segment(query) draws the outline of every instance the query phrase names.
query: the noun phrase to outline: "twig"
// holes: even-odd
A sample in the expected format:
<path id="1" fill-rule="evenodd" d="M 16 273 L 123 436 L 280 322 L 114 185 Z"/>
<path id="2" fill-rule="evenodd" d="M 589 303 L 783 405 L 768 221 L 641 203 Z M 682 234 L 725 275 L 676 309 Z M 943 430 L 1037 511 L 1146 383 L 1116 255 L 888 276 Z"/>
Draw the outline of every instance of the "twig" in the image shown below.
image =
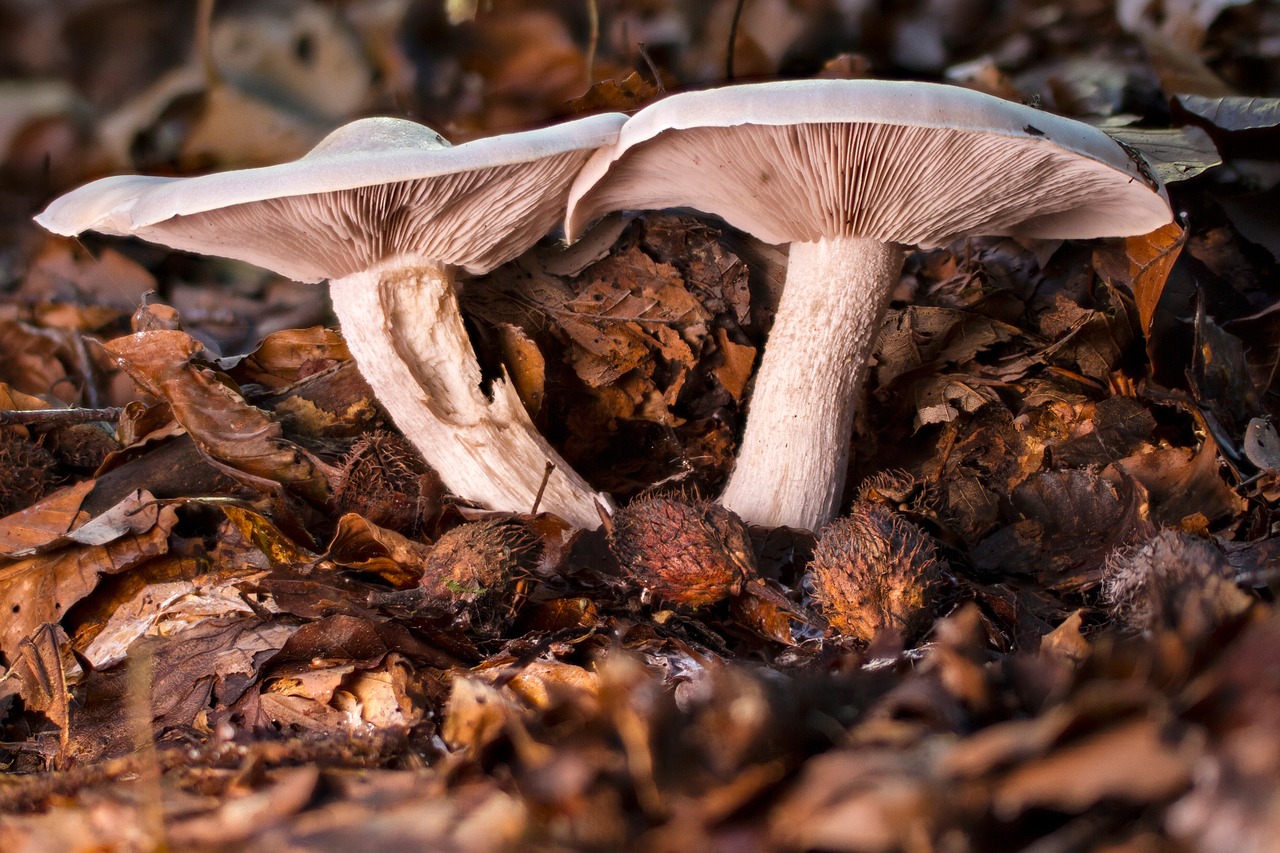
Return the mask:
<path id="1" fill-rule="evenodd" d="M 599 41 L 600 27 L 600 20 L 597 0 L 586 0 L 589 30 L 588 42 L 585 60 L 586 85 L 590 87 L 594 81 L 594 63 Z"/>
<path id="2" fill-rule="evenodd" d="M 734 68 L 736 42 L 740 21 L 745 5 L 746 0 L 737 0 L 730 28 L 726 61 L 726 80 L 732 81 L 735 75 Z"/>
<path id="3" fill-rule="evenodd" d="M 206 78 L 206 87 L 211 89 L 216 87 L 221 81 L 213 58 L 211 40 L 211 23 L 214 11 L 215 0 L 199 0 L 196 15 L 195 46 L 198 55 Z"/>
<path id="4" fill-rule="evenodd" d="M 104 408 L 58 408 L 23 410 L 0 410 L 0 426 L 24 425 L 57 426 L 75 425 L 102 421 L 115 422 L 120 418 L 124 411 L 123 407 L 106 407 Z"/>
<path id="5" fill-rule="evenodd" d="M 545 464 L 544 473 L 530 511 L 530 515 L 537 515 L 539 507 L 550 477 L 556 466 L 553 462 L 547 461 Z"/>
<path id="6" fill-rule="evenodd" d="M 659 95 L 666 94 L 661 75 L 656 65 L 648 53 L 646 48 L 646 44 L 642 42 L 637 42 L 637 48 L 641 56 L 647 65 L 653 76 L 655 81 L 655 85 Z"/>

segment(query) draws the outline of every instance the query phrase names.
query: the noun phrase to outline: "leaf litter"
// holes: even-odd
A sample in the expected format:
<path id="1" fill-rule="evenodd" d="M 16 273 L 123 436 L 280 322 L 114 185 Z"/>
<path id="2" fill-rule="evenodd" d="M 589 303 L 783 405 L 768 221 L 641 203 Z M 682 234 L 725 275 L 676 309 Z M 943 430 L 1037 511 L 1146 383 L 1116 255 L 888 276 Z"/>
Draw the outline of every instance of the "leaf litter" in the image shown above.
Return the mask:
<path id="1" fill-rule="evenodd" d="M 961 0 L 918 8 L 719 0 L 704 5 L 450 4 L 449 10 L 400 2 L 217 4 L 205 36 L 191 8 L 135 1 L 1 11 L 5 113 L 0 137 L 0 844 L 5 850 L 656 849 L 850 850 L 1269 850 L 1280 818 L 1278 520 L 1276 221 L 1260 214 L 1274 190 L 1279 15 L 1265 3 L 1008 4 L 995 11 Z M 1074 245 L 981 238 L 910 256 L 883 326 L 853 445 L 846 508 L 928 563 L 919 584 L 893 548 L 822 544 L 853 567 L 817 581 L 814 534 L 757 528 L 687 546 L 659 525 L 642 557 L 615 532 L 574 530 L 550 515 L 484 513 L 449 495 L 381 412 L 326 314 L 322 295 L 245 266 L 92 235 L 77 243 L 41 234 L 28 219 L 47 199 L 95 175 L 136 171 L 176 174 L 286 160 L 340 122 L 372 113 L 421 115 L 456 141 L 599 109 L 633 110 L 672 89 L 724 82 L 735 77 L 877 76 L 949 79 L 1097 122 L 1141 153 L 1169 186 L 1179 223 L 1142 237 Z M 550 240 L 490 274 L 462 281 L 460 297 L 487 376 L 506 371 L 540 429 L 593 484 L 632 506 L 702 506 L 727 477 L 786 263 L 782 252 L 689 211 L 611 218 L 569 250 Z M 886 615 L 857 637 L 846 634 L 841 585 L 880 590 Z M 724 590 L 684 602 L 720 571 Z"/>

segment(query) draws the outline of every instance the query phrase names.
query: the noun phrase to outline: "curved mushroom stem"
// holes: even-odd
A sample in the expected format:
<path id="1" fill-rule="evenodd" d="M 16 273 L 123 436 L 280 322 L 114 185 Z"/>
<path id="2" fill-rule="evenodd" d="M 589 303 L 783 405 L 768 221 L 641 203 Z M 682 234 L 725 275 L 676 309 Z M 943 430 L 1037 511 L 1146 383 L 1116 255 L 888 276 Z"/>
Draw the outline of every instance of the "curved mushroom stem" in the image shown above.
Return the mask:
<path id="1" fill-rule="evenodd" d="M 902 268 L 905 253 L 895 245 L 870 239 L 844 237 L 791 245 L 787 279 L 752 392 L 747 423 L 732 475 L 719 501 L 751 524 L 816 529 L 831 520 L 838 510 L 845 479 L 854 414 L 884 309 Z"/>
<path id="2" fill-rule="evenodd" d="M 555 465 L 538 506 L 580 527 L 594 529 L 601 524 L 597 502 L 610 509 L 608 498 L 595 492 L 548 444 L 536 429 L 509 382 L 499 378 L 492 383 L 490 399 L 481 388 L 482 374 L 462 321 L 451 268 L 425 259 L 400 257 L 330 282 L 331 299 L 345 338 L 361 372 L 388 413 L 453 493 L 495 510 L 530 512 L 541 486 L 547 461 Z"/>

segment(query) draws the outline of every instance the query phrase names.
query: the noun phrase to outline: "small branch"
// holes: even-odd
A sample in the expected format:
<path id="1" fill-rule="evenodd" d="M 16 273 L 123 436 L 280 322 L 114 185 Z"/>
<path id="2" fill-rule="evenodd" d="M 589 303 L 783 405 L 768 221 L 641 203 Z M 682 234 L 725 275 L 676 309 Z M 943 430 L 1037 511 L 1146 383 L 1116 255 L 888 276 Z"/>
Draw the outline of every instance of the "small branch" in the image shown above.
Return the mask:
<path id="1" fill-rule="evenodd" d="M 594 63 L 598 47 L 600 30 L 600 20 L 597 0 L 586 0 L 589 29 L 589 34 L 585 62 L 586 85 L 590 87 L 594 81 Z"/>
<path id="2" fill-rule="evenodd" d="M 199 0 L 196 16 L 195 47 L 205 75 L 207 88 L 214 88 L 221 82 L 212 53 L 211 37 L 211 24 L 214 11 L 215 0 Z"/>
<path id="3" fill-rule="evenodd" d="M 530 515 L 537 515 L 539 507 L 551 475 L 556 466 L 552 461 L 546 461 L 543 476 L 530 510 Z"/>
<path id="4" fill-rule="evenodd" d="M 106 407 L 104 408 L 59 408 L 24 410 L 0 410 L 0 426 L 26 425 L 49 426 L 53 427 L 74 425 L 98 422 L 116 422 L 125 410 L 121 407 Z"/>
<path id="5" fill-rule="evenodd" d="M 665 94 L 665 90 L 661 75 L 656 65 L 648 53 L 646 48 L 646 44 L 642 42 L 637 42 L 637 49 L 654 77 L 656 89 L 660 95 Z"/>
<path id="6" fill-rule="evenodd" d="M 737 0 L 730 28 L 726 61 L 726 81 L 733 81 L 735 74 L 734 66 L 736 42 L 741 18 L 745 5 L 746 0 Z"/>

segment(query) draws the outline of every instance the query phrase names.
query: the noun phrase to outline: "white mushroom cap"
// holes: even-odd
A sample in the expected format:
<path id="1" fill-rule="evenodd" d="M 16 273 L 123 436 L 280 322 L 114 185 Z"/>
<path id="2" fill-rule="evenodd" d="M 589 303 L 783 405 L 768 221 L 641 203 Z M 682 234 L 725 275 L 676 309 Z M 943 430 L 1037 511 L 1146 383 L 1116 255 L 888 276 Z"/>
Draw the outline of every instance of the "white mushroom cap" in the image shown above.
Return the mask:
<path id="1" fill-rule="evenodd" d="M 387 118 L 362 119 L 337 129 L 300 160 L 280 165 L 184 178 L 121 176 L 95 181 L 53 202 L 36 220 L 55 234 L 72 235 L 88 230 L 136 236 L 180 249 L 244 260 L 302 282 L 338 278 L 370 267 L 393 255 L 419 256 L 482 273 L 516 256 L 553 227 L 562 212 L 569 179 L 596 148 L 612 142 L 626 117 L 609 113 L 532 131 L 481 139 L 454 147 L 429 128 L 409 121 Z"/>
<path id="2" fill-rule="evenodd" d="M 718 216 L 770 243 L 808 242 L 831 237 L 862 237 L 925 247 L 946 245 L 959 237 L 981 235 L 1050 238 L 1084 238 L 1147 233 L 1171 220 L 1167 197 L 1117 143 L 1091 126 L 959 87 L 916 82 L 812 80 L 736 86 L 676 95 L 645 108 L 628 121 L 615 144 L 596 153 L 579 175 L 570 194 L 566 230 L 572 240 L 594 219 L 612 210 L 688 207 Z"/>

